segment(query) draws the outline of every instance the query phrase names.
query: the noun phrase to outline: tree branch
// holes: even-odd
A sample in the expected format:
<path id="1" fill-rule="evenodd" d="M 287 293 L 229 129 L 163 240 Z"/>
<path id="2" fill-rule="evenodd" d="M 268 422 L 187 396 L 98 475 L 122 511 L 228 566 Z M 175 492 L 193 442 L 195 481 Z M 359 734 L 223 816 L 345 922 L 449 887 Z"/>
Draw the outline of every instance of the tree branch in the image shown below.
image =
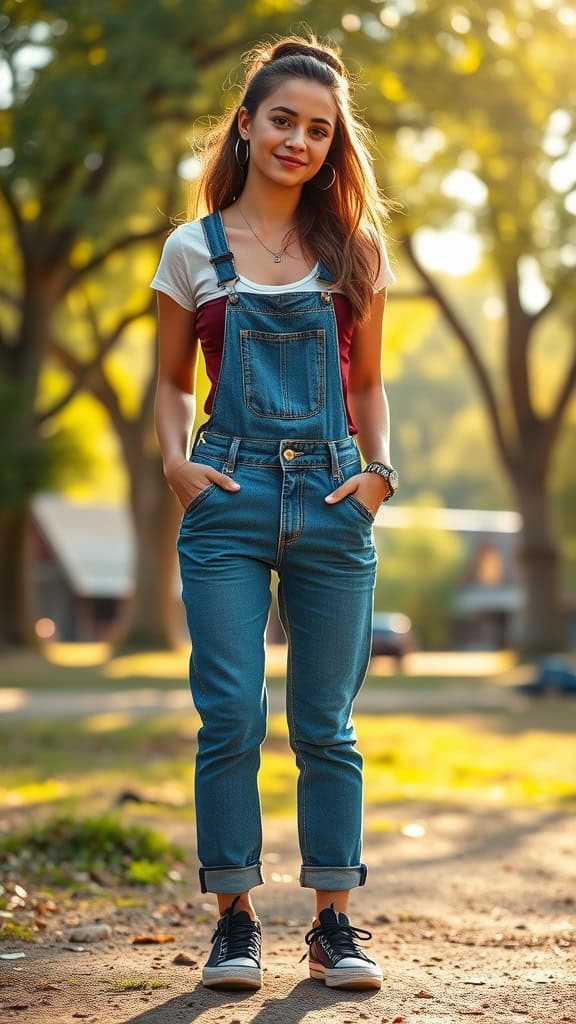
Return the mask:
<path id="1" fill-rule="evenodd" d="M 518 436 L 524 443 L 524 447 L 531 448 L 535 441 L 534 434 L 540 422 L 535 414 L 531 400 L 528 366 L 528 345 L 533 324 L 532 317 L 524 312 L 520 304 L 519 293 L 518 266 L 515 262 L 504 281 L 507 315 L 506 364 L 509 391 L 516 422 Z"/>
<path id="2" fill-rule="evenodd" d="M 469 359 L 487 409 L 497 446 L 504 463 L 509 470 L 513 471 L 513 458 L 504 434 L 500 413 L 488 373 L 474 345 L 472 338 L 440 289 L 421 264 L 415 254 L 412 236 L 406 235 L 404 239 L 406 254 L 419 275 L 425 283 L 428 296 L 434 299 L 448 323 L 461 343 Z"/>
<path id="3" fill-rule="evenodd" d="M 556 405 L 551 415 L 545 422 L 545 428 L 546 438 L 551 448 L 554 443 L 559 433 L 566 410 L 576 388 L 576 318 L 572 323 L 574 342 L 574 348 L 572 356 L 572 360 L 565 377 L 563 384 L 559 390 Z"/>
<path id="4" fill-rule="evenodd" d="M 36 422 L 40 425 L 61 411 L 75 396 L 83 387 L 91 387 L 93 379 L 97 371 L 101 369 L 103 360 L 117 342 L 125 329 L 129 324 L 145 316 L 150 315 L 153 309 L 153 297 L 140 311 L 128 314 L 120 320 L 113 331 L 104 340 L 100 334 L 94 311 L 86 299 L 87 314 L 92 326 L 94 336 L 97 342 L 97 351 L 94 357 L 84 364 L 58 343 L 53 340 L 51 344 L 51 349 L 53 353 L 62 364 L 75 378 L 72 384 L 64 395 L 50 407 L 37 415 Z"/>
<path id="5" fill-rule="evenodd" d="M 24 227 L 24 222 L 21 217 L 16 203 L 10 191 L 9 183 L 0 180 L 0 189 L 9 212 L 13 223 L 15 233 L 22 253 L 25 260 L 27 260 L 29 255 L 28 246 L 28 241 Z"/>
<path id="6" fill-rule="evenodd" d="M 61 292 L 62 296 L 78 284 L 81 279 L 102 265 L 109 256 L 133 245 L 158 238 L 168 228 L 165 223 L 154 228 L 144 232 L 124 236 L 116 240 L 106 251 L 99 254 L 82 266 L 73 271 L 65 280 L 62 286 Z"/>

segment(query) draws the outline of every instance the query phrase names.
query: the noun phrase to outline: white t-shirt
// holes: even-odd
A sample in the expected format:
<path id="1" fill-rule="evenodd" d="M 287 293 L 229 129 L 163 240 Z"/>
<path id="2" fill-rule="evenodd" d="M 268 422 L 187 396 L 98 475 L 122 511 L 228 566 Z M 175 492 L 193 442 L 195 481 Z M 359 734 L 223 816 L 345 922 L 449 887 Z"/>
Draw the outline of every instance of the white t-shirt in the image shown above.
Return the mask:
<path id="1" fill-rule="evenodd" d="M 187 310 L 194 311 L 202 304 L 222 297 L 224 291 L 218 286 L 216 274 L 209 260 L 210 254 L 206 244 L 200 220 L 179 224 L 166 239 L 158 267 L 149 287 L 167 294 Z M 236 284 L 236 290 L 254 293 L 286 292 L 299 290 L 322 291 L 326 289 L 326 284 L 315 277 L 317 265 L 303 278 L 287 285 L 261 285 L 241 276 Z M 397 280 L 391 269 L 384 245 L 381 240 L 381 267 L 373 289 L 378 292 Z"/>

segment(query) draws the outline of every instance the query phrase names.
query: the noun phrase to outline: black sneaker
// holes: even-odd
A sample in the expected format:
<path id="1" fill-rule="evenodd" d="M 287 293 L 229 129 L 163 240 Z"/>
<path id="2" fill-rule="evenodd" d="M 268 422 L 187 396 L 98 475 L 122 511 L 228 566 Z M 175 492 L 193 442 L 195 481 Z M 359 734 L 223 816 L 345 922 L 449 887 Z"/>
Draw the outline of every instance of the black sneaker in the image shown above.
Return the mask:
<path id="1" fill-rule="evenodd" d="M 312 928 L 305 936 L 305 941 L 310 947 L 309 954 L 305 953 L 300 962 L 309 955 L 309 963 L 310 977 L 324 981 L 328 987 L 351 989 L 380 989 L 383 978 L 383 971 L 376 962 L 367 957 L 357 944 L 357 939 L 371 939 L 373 934 L 368 931 L 352 927 L 348 917 L 344 912 L 335 913 L 332 902 L 331 907 L 321 911 L 319 917 L 320 924 Z"/>
<path id="2" fill-rule="evenodd" d="M 237 896 L 218 921 L 217 927 L 211 939 L 214 947 L 202 971 L 202 982 L 205 987 L 244 989 L 260 989 L 262 985 L 261 952 L 261 924 L 257 918 L 254 922 L 246 910 L 233 912 L 240 896 Z"/>

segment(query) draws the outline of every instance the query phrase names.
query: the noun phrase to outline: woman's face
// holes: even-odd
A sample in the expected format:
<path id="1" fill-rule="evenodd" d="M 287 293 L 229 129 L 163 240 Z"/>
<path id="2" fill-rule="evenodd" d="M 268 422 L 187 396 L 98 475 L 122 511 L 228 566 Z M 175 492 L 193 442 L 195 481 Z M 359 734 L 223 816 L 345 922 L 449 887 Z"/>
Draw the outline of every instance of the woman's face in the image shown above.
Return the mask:
<path id="1" fill-rule="evenodd" d="M 250 165 L 271 181 L 288 186 L 301 186 L 316 175 L 326 158 L 334 137 L 337 117 L 337 106 L 330 89 L 318 83 L 293 77 L 283 83 L 260 104 L 252 119 L 245 108 L 241 107 L 238 116 L 238 125 L 241 136 L 250 142 Z"/>

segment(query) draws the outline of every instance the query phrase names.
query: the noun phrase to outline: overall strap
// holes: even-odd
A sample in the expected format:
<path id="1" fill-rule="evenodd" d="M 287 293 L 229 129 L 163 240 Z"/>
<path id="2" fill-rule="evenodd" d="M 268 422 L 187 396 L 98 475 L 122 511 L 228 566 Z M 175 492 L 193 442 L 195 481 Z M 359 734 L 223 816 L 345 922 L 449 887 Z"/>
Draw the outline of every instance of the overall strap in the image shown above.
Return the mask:
<path id="1" fill-rule="evenodd" d="M 210 261 L 214 268 L 218 281 L 218 285 L 222 286 L 238 280 L 235 266 L 233 253 L 230 251 L 220 211 L 215 212 L 201 219 L 201 224 L 208 249 L 210 253 Z"/>
<path id="2" fill-rule="evenodd" d="M 334 283 L 334 277 L 326 267 L 318 260 L 318 269 L 316 274 L 316 278 L 320 280 L 329 282 L 330 283 Z"/>

